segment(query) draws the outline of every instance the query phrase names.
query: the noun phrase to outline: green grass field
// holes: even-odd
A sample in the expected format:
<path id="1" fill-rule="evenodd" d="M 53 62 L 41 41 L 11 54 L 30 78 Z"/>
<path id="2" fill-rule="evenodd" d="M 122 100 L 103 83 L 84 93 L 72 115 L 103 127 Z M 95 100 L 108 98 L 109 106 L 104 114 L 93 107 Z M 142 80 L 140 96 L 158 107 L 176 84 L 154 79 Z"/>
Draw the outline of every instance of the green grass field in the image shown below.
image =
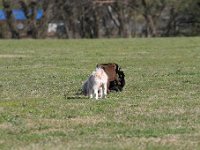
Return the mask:
<path id="1" fill-rule="evenodd" d="M 0 40 L 0 149 L 24 149 L 28 150 L 33 149 L 52 149 L 71 150 L 75 149 L 86 150 L 116 150 L 120 149 L 157 150 L 194 150 L 200 149 L 200 38 L 154 38 L 142 39 L 111 39 L 89 40 Z M 108 62 L 114 62 L 119 63 L 126 75 L 126 85 L 123 92 L 119 93 L 112 93 L 108 95 L 107 99 L 99 100 L 95 100 L 82 96 L 77 97 L 76 93 L 80 88 L 83 82 L 94 69 L 97 63 L 106 63 Z"/>

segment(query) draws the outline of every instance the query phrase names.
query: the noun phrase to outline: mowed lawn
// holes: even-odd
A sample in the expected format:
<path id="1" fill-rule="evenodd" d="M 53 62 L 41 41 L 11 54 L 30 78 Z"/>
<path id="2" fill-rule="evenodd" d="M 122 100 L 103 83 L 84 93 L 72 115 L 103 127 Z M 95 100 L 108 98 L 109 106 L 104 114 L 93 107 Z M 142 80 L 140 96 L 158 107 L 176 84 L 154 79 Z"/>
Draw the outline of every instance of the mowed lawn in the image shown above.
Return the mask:
<path id="1" fill-rule="evenodd" d="M 110 39 L 88 40 L 0 40 L 0 149 L 22 149 L 31 150 L 29 149 L 46 150 L 53 149 L 70 150 L 108 150 L 128 149 L 149 150 L 194 150 L 200 149 L 200 38 L 141 38 L 139 39 Z M 81 95 L 77 95 L 81 87 L 82 83 L 95 68 L 97 63 L 106 63 L 109 62 L 114 62 L 119 64 L 125 73 L 126 84 L 123 92 L 119 93 L 112 93 L 108 95 L 107 99 L 99 100 L 90 99 Z"/>

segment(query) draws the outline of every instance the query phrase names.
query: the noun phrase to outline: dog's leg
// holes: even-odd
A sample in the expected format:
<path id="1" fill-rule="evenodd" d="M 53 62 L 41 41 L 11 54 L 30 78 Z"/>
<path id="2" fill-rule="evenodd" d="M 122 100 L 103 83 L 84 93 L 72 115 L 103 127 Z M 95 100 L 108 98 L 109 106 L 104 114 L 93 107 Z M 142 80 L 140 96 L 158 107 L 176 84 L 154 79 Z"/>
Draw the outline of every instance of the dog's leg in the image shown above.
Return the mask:
<path id="1" fill-rule="evenodd" d="M 101 87 L 100 86 L 99 91 L 100 98 L 103 98 L 103 88 Z"/>
<path id="2" fill-rule="evenodd" d="M 107 93 L 111 92 L 110 91 L 109 86 L 110 88 L 110 82 L 109 80 L 106 84 L 108 84 L 105 86 L 109 87 L 107 89 Z"/>
<path id="3" fill-rule="evenodd" d="M 103 86 L 103 98 L 106 98 L 107 92 L 107 83 L 104 83 Z"/>
<path id="4" fill-rule="evenodd" d="M 89 90 L 89 92 L 88 96 L 91 98 L 93 98 L 93 94 L 92 90 Z"/>
<path id="5" fill-rule="evenodd" d="M 96 89 L 98 88 L 94 89 L 94 93 L 96 101 L 98 98 L 98 89 Z"/>

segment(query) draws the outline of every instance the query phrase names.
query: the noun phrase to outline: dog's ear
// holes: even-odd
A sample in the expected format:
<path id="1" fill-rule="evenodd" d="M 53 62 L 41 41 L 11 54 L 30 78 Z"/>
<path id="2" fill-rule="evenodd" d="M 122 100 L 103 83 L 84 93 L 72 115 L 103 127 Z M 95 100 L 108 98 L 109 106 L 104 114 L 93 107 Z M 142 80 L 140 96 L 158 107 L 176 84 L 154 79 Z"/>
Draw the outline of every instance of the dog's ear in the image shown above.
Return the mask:
<path id="1" fill-rule="evenodd" d="M 99 68 L 101 66 L 98 64 L 96 64 L 96 68 Z"/>

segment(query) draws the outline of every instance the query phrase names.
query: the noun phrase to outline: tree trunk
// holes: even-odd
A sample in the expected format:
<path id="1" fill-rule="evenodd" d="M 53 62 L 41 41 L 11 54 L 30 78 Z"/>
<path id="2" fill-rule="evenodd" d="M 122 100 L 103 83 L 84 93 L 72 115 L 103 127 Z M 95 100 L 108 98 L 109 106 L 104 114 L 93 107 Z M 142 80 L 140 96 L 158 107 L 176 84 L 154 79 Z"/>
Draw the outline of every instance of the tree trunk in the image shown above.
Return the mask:
<path id="1" fill-rule="evenodd" d="M 7 18 L 7 24 L 11 33 L 11 37 L 14 39 L 19 39 L 20 37 L 18 31 L 16 30 L 12 16 L 12 10 L 10 6 L 10 2 L 8 1 L 3 0 L 2 3 L 3 1 L 3 5 Z"/>
<path id="2" fill-rule="evenodd" d="M 99 16 L 97 8 L 93 8 L 93 13 L 94 11 L 93 15 L 94 21 L 93 25 L 94 23 L 93 29 L 94 27 L 94 36 L 95 38 L 99 38 Z"/>
<path id="3" fill-rule="evenodd" d="M 141 1 L 144 8 L 144 11 L 143 15 L 146 21 L 147 27 L 147 32 L 148 36 L 147 34 L 148 38 L 150 36 L 151 37 L 155 37 L 157 34 L 156 27 L 152 16 L 150 12 L 149 13 L 149 9 L 147 5 L 146 0 L 143 0 Z"/>
<path id="4" fill-rule="evenodd" d="M 36 23 L 37 9 L 37 2 L 34 0 L 32 0 L 29 4 L 28 6 L 24 1 L 20 1 L 19 3 L 21 6 L 22 10 L 23 10 L 28 21 L 26 22 L 28 22 L 28 26 L 27 35 L 32 37 L 33 38 L 37 38 L 38 36 L 38 28 Z M 31 10 L 31 13 L 28 11 Z"/>

